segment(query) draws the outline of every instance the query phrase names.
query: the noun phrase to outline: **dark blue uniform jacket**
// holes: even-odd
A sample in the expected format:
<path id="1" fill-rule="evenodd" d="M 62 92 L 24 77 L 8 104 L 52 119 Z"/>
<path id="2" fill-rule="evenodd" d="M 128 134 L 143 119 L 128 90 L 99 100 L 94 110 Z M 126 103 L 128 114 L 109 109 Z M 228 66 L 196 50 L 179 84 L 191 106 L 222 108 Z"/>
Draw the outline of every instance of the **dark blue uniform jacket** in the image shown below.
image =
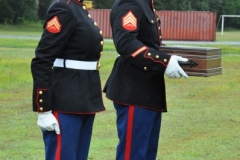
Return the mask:
<path id="1" fill-rule="evenodd" d="M 170 59 L 171 55 L 159 51 L 159 47 L 161 44 L 162 39 L 161 34 L 160 20 L 155 11 L 152 0 L 116 0 L 112 8 L 110 18 L 114 43 L 117 51 L 119 55 L 115 62 L 110 76 L 104 88 L 104 92 L 106 92 L 106 97 L 117 103 L 128 105 L 134 105 L 145 108 L 161 111 L 167 111 L 165 91 L 164 73 Z"/>
<path id="2" fill-rule="evenodd" d="M 102 93 L 99 72 L 98 70 L 82 70 L 57 67 L 53 67 L 53 63 L 57 57 L 58 58 L 81 61 L 99 61 L 103 47 L 103 38 L 100 30 L 89 14 L 85 6 L 79 0 L 54 0 L 47 11 L 46 18 L 43 28 L 43 33 L 35 52 L 36 56 L 32 61 L 31 68 L 34 81 L 33 90 L 33 110 L 40 112 L 51 110 L 70 113 L 94 113 L 105 110 L 102 100 Z"/>

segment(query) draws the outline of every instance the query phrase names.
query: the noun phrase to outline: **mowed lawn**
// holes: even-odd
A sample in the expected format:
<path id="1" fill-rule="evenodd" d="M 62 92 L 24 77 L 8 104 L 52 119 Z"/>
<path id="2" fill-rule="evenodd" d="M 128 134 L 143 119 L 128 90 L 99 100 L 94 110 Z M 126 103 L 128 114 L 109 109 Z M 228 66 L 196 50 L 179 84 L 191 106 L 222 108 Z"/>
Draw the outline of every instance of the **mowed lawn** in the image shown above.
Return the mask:
<path id="1" fill-rule="evenodd" d="M 209 45 L 205 47 L 218 47 L 222 48 L 222 74 L 210 77 L 191 77 L 187 80 L 183 79 L 170 79 L 166 78 L 168 112 L 163 114 L 161 134 L 157 159 L 160 160 L 240 160 L 240 45 Z M 32 79 L 30 69 L 30 64 L 31 60 L 34 56 L 34 50 L 38 42 L 38 39 L 22 39 L 0 38 L 0 127 L 0 160 L 44 160 L 44 151 L 41 132 L 39 128 L 36 124 L 37 118 L 37 113 L 32 112 L 31 100 L 32 88 Z M 115 160 L 115 149 L 118 141 L 115 123 L 116 116 L 111 101 L 107 100 L 103 94 L 104 103 L 107 111 L 97 114 L 95 121 L 91 146 L 89 156 L 89 160 Z M 100 71 L 103 87 L 110 73 L 112 66 L 117 55 L 112 42 L 106 41 L 104 47 L 104 53 L 101 59 L 102 66 Z M 24 30 L 20 32 L 12 31 L 0 30 L 0 35 L 13 35 L 22 36 L 26 34 L 29 35 L 39 36 L 39 30 L 33 30 L 31 34 Z M 233 40 L 229 40 L 222 37 L 220 41 L 240 41 L 240 36 Z M 234 32 L 234 35 L 240 35 L 240 32 Z"/>

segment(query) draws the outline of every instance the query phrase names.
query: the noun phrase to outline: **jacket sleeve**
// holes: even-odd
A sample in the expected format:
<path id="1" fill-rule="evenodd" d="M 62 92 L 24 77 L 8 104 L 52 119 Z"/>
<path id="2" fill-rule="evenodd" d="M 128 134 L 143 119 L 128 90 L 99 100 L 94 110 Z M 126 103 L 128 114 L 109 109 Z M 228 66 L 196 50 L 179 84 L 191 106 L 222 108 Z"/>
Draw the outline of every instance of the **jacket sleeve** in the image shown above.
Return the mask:
<path id="1" fill-rule="evenodd" d="M 31 70 L 33 78 L 33 94 L 32 98 L 33 104 L 33 111 L 42 112 L 52 110 L 51 87 L 51 80 L 53 63 L 55 59 L 61 52 L 64 47 L 67 43 L 69 38 L 72 34 L 75 23 L 74 19 L 73 14 L 70 9 L 66 4 L 60 3 L 54 3 L 49 9 L 47 13 L 45 22 L 43 26 L 43 33 L 40 40 L 38 45 L 35 51 L 35 58 L 32 59 L 31 66 Z"/>
<path id="2" fill-rule="evenodd" d="M 163 74 L 170 59 L 171 55 L 164 53 L 153 47 L 150 47 L 152 44 L 146 45 L 148 43 L 153 43 L 151 40 L 143 42 L 139 37 L 142 36 L 143 38 L 142 29 L 145 27 L 151 27 L 155 29 L 155 34 L 150 36 L 158 36 L 156 18 L 150 9 L 149 11 L 152 13 L 149 13 L 152 17 L 147 16 L 148 13 L 144 13 L 140 6 L 135 2 L 131 1 L 131 2 L 123 4 L 119 4 L 119 6 L 115 7 L 111 14 L 110 20 L 113 34 L 113 38 L 116 49 L 122 58 L 127 58 L 129 62 L 146 71 L 150 70 L 159 72 Z M 158 37 L 154 38 L 158 40 Z M 149 33 L 143 33 L 146 34 L 151 34 Z"/>

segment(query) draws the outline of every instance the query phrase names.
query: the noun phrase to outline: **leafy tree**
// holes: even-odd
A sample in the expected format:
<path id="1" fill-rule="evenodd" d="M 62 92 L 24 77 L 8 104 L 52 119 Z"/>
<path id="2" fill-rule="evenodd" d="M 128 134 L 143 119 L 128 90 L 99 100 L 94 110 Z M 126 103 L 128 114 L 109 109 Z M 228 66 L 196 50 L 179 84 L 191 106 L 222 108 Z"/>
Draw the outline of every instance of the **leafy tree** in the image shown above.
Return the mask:
<path id="1" fill-rule="evenodd" d="M 0 17 L 0 23 L 5 24 L 7 24 L 8 23 L 11 18 L 12 20 L 13 14 L 13 13 L 10 7 L 7 2 L 7 0 L 0 0 L 0 5 L 1 3 L 0 8 L 0 12 L 1 10 Z"/>
<path id="2" fill-rule="evenodd" d="M 189 0 L 154 0 L 155 9 L 160 10 L 182 10 L 180 6 L 183 2 L 184 1 L 188 1 Z M 187 2 L 184 2 L 185 3 Z"/>
<path id="3" fill-rule="evenodd" d="M 224 0 L 210 0 L 208 1 L 209 7 L 209 11 L 218 12 L 219 12 L 219 8 L 223 5 Z"/>
<path id="4" fill-rule="evenodd" d="M 240 0 L 229 0 L 227 1 L 223 1 L 222 5 L 220 6 L 218 14 L 221 15 L 240 15 L 240 9 L 239 11 L 240 5 Z M 225 23 L 227 27 L 236 27 L 240 28 L 240 18 L 227 18 L 226 20 L 225 18 Z"/>
<path id="5" fill-rule="evenodd" d="M 191 11 L 195 10 L 193 9 L 191 1 L 187 0 L 183 0 L 183 2 L 179 5 L 180 9 L 180 10 L 187 11 Z"/>
<path id="6" fill-rule="evenodd" d="M 98 9 L 111 9 L 112 6 L 115 0 L 96 0 L 94 1 L 95 5 L 95 8 Z"/>
<path id="7" fill-rule="evenodd" d="M 173 10 L 175 9 L 170 7 L 172 7 L 172 1 L 166 0 L 155 0 L 154 2 L 154 6 L 156 10 Z M 177 0 L 172 0 L 175 1 Z"/>
<path id="8" fill-rule="evenodd" d="M 0 0 L 0 24 L 16 24 L 20 23 L 25 20 L 29 21 L 33 21 L 37 19 L 42 20 L 44 19 L 47 11 L 48 7 L 52 0 L 17 0 L 19 1 L 13 0 Z M 196 0 L 154 0 L 155 10 L 164 10 L 187 11 L 207 11 L 216 12 L 218 16 L 226 14 L 227 15 L 240 15 L 240 0 Z M 116 0 L 93 0 L 95 5 L 95 9 L 110 9 L 115 1 Z M 225 21 L 225 26 L 230 27 L 236 27 L 240 28 L 240 18 L 227 18 Z"/>
<path id="9" fill-rule="evenodd" d="M 36 14 L 34 14 L 36 6 L 35 0 L 25 0 L 17 1 L 17 4 L 15 0 L 8 0 L 9 4 L 11 7 L 13 14 L 13 18 L 12 20 L 13 24 L 17 24 L 23 20 L 35 20 L 36 16 L 33 16 Z"/>
<path id="10" fill-rule="evenodd" d="M 36 18 L 34 13 L 35 11 L 36 1 L 34 0 L 18 0 L 20 1 L 12 0 L 0 0 L 0 18 L 0 22 L 5 24 L 8 23 L 17 24 L 21 22 L 21 20 L 33 20 Z"/>
<path id="11" fill-rule="evenodd" d="M 37 0 L 39 1 L 38 8 L 38 19 L 43 20 L 44 19 L 48 8 L 52 0 Z"/>

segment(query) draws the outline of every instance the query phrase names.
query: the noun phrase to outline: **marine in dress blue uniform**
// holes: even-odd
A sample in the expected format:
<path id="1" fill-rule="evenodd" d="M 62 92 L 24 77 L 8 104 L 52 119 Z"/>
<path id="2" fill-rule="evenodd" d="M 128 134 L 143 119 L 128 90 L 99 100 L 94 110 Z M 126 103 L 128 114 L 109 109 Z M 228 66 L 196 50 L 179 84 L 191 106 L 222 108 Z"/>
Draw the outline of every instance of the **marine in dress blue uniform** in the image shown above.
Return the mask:
<path id="1" fill-rule="evenodd" d="M 42 129 L 45 146 L 46 160 L 86 160 L 88 155 L 92 132 L 92 128 L 94 120 L 95 114 L 105 110 L 102 99 L 102 95 L 99 71 L 100 64 L 99 60 L 101 56 L 103 47 L 103 42 L 102 31 L 98 28 L 97 24 L 92 18 L 82 0 L 53 0 L 48 9 L 43 27 L 43 33 L 35 52 L 36 57 L 32 59 L 31 65 L 31 69 L 34 82 L 33 87 L 33 111 L 38 112 L 38 124 Z M 44 122 L 48 123 L 50 121 L 54 121 L 49 127 L 45 127 Z"/>
<path id="2" fill-rule="evenodd" d="M 154 9 L 154 4 L 153 0 L 116 0 L 112 7 L 110 18 L 114 43 L 117 51 L 119 55 L 115 62 L 111 73 L 105 85 L 104 90 L 106 97 L 113 101 L 117 116 L 117 126 L 119 142 L 117 148 L 116 160 L 155 160 L 157 154 L 162 112 L 166 112 L 167 110 L 164 78 L 167 68 L 171 68 L 174 66 L 172 70 L 167 72 L 168 77 L 175 78 L 179 78 L 183 75 L 186 77 L 174 57 L 166 53 L 159 51 L 159 48 L 162 44 L 162 40 L 160 20 Z M 178 58 L 182 60 L 187 60 L 180 57 Z"/>

